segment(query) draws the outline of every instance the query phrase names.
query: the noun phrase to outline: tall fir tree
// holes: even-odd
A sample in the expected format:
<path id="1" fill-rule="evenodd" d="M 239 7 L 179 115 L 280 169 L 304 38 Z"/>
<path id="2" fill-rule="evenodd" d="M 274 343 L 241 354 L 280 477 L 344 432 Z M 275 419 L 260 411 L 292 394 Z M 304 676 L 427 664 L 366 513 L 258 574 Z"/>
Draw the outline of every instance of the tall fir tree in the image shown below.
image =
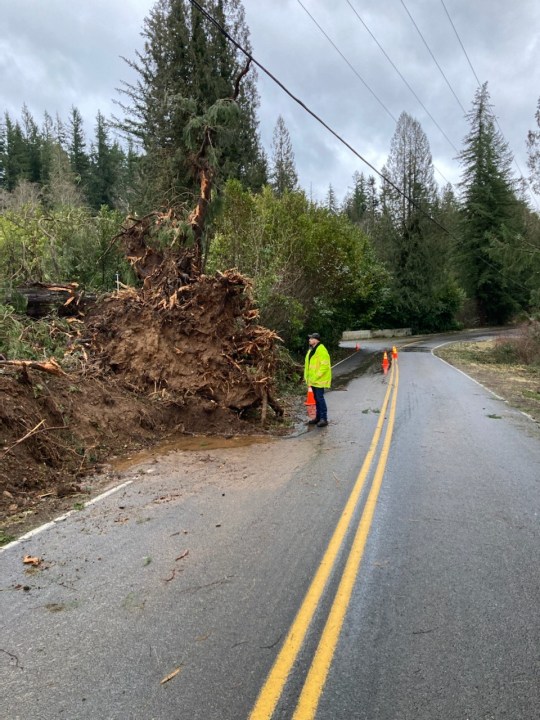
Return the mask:
<path id="1" fill-rule="evenodd" d="M 533 188 L 536 194 L 540 195 L 540 98 L 539 98 L 535 115 L 535 119 L 537 124 L 538 129 L 529 131 L 527 140 L 528 158 L 528 165 L 530 172 L 530 180 Z"/>
<path id="2" fill-rule="evenodd" d="M 22 109 L 23 134 L 26 146 L 27 164 L 27 179 L 33 183 L 39 183 L 42 178 L 41 151 L 41 139 L 38 127 L 33 117 L 25 103 Z"/>
<path id="3" fill-rule="evenodd" d="M 4 186 L 7 191 L 13 191 L 21 180 L 27 180 L 29 176 L 29 167 L 27 145 L 20 125 L 18 121 L 13 121 L 7 112 L 4 118 L 4 125 L 5 129 L 4 138 L 4 147 L 5 145 L 3 166 Z"/>
<path id="4" fill-rule="evenodd" d="M 298 180 L 293 149 L 289 133 L 284 121 L 283 117 L 279 114 L 273 134 L 270 179 L 271 185 L 279 197 L 287 191 L 292 191 L 296 189 L 298 184 Z"/>
<path id="5" fill-rule="evenodd" d="M 233 97 L 235 82 L 246 61 L 188 0 L 159 0 L 145 20 L 142 34 L 145 41 L 143 51 L 136 54 L 136 59 L 126 61 L 139 77 L 135 84 L 124 84 L 121 103 L 125 116 L 119 123 L 120 127 L 141 146 L 140 171 L 146 175 L 147 196 L 140 201 L 147 207 L 168 201 L 174 203 L 198 192 L 198 185 L 191 161 L 194 150 L 187 135 L 195 123 L 209 122 L 207 113 L 218 101 Z M 265 178 L 264 164 L 257 133 L 256 111 L 258 98 L 253 78 L 241 82 L 237 102 L 240 112 L 230 114 L 224 122 L 225 129 L 220 137 L 219 148 L 214 148 L 214 160 L 218 159 L 222 178 L 237 177 L 246 182 L 262 184 Z M 203 4 L 230 32 L 249 48 L 248 32 L 240 0 L 209 0 Z"/>
<path id="6" fill-rule="evenodd" d="M 471 128 L 464 141 L 464 147 L 459 156 L 463 171 L 460 186 L 462 192 L 463 212 L 461 228 L 461 245 L 458 256 L 462 280 L 469 296 L 475 303 L 477 316 L 481 322 L 494 323 L 504 323 L 518 308 L 515 295 L 518 288 L 508 270 L 493 251 L 497 245 L 507 243 L 510 237 L 520 231 L 518 207 L 510 170 L 512 159 L 508 146 L 495 126 L 495 119 L 486 82 L 476 92 L 471 111 L 466 115 Z"/>
<path id="7" fill-rule="evenodd" d="M 86 151 L 86 143 L 82 116 L 76 107 L 72 105 L 69 118 L 69 124 L 68 149 L 71 168 L 77 182 L 81 188 L 85 189 L 88 182 L 89 169 L 90 163 L 88 155 Z"/>
<path id="8" fill-rule="evenodd" d="M 368 207 L 368 198 L 366 180 L 363 174 L 356 171 L 353 175 L 353 187 L 347 194 L 344 203 L 344 210 L 348 218 L 354 223 L 359 225 L 364 217 Z"/>
<path id="9" fill-rule="evenodd" d="M 327 209 L 334 215 L 338 214 L 339 210 L 336 194 L 333 187 L 330 182 L 327 194 L 325 204 Z"/>
<path id="10" fill-rule="evenodd" d="M 98 111 L 95 130 L 95 139 L 91 149 L 88 185 L 88 198 L 90 206 L 97 211 L 103 206 L 115 208 L 118 189 L 117 185 L 124 159 L 123 152 L 117 143 L 111 143 L 109 139 L 109 131 L 104 116 Z"/>
<path id="11" fill-rule="evenodd" d="M 427 221 L 421 210 L 429 212 L 436 196 L 432 159 L 428 141 L 418 121 L 404 112 L 400 116 L 392 139 L 389 157 L 383 173 L 402 193 L 397 192 L 389 183 L 384 183 L 383 190 L 384 215 L 389 226 L 382 243 L 378 244 L 382 256 L 389 263 L 396 280 L 395 300 L 398 311 L 403 315 L 403 321 L 416 327 L 421 324 L 421 315 L 425 315 L 431 292 L 429 285 L 430 278 L 426 274 L 427 252 L 426 241 Z"/>
<path id="12" fill-rule="evenodd" d="M 429 219 L 437 209 L 438 197 L 429 142 L 419 122 L 404 111 L 400 116 L 392 139 L 389 157 L 383 173 L 392 183 L 384 182 L 381 193 L 381 212 L 374 239 L 380 256 L 386 262 L 394 277 L 393 295 L 391 305 L 394 320 L 419 330 L 444 329 L 452 325 L 454 314 L 460 303 L 460 292 L 451 277 L 449 247 L 449 238 Z"/>

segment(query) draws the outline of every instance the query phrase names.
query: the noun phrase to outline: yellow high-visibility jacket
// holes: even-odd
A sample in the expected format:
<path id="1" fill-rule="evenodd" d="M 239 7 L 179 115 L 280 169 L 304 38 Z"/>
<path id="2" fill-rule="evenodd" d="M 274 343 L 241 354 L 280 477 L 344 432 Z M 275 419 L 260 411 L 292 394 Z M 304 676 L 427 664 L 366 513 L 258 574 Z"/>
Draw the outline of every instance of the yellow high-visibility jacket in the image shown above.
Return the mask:
<path id="1" fill-rule="evenodd" d="M 308 386 L 327 388 L 331 387 L 331 369 L 329 353 L 323 344 L 319 342 L 310 357 L 312 348 L 309 349 L 305 358 L 305 363 L 304 378 Z"/>

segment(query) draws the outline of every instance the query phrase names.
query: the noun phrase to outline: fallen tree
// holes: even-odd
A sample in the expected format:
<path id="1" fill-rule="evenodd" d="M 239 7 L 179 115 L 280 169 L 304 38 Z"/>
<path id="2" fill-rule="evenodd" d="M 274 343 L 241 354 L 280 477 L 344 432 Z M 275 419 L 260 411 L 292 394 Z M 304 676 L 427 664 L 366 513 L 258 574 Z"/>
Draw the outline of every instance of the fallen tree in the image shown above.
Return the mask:
<path id="1" fill-rule="evenodd" d="M 284 413 L 274 397 L 274 379 L 277 361 L 276 347 L 279 337 L 273 332 L 257 324 L 258 312 L 254 307 L 250 280 L 233 270 L 209 276 L 202 273 L 203 239 L 205 222 L 216 172 L 211 159 L 216 143 L 220 113 L 236 100 L 241 79 L 249 70 L 249 60 L 237 79 L 233 97 L 219 101 L 201 118 L 194 119 L 193 144 L 197 149 L 190 157 L 192 172 L 199 185 L 199 197 L 193 210 L 185 217 L 173 208 L 153 212 L 141 218 L 130 216 L 114 240 L 119 243 L 143 286 L 137 289 L 126 289 L 108 298 L 99 312 L 91 312 L 86 323 L 92 334 L 92 346 L 100 368 L 125 378 L 135 388 L 162 394 L 181 404 L 192 398 L 200 398 L 209 412 L 217 405 L 242 413 L 249 408 L 262 406 L 264 420 L 268 403 L 279 417 Z"/>

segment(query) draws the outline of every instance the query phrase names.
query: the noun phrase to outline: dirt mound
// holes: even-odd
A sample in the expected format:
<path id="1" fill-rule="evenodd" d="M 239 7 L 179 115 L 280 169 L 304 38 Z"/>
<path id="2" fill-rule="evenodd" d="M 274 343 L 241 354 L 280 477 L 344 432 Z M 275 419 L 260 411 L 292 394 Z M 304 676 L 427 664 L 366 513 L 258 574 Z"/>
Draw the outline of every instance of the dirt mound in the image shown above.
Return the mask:
<path id="1" fill-rule="evenodd" d="M 112 372 L 138 390 L 158 394 L 182 406 L 197 399 L 208 414 L 220 407 L 243 413 L 247 409 L 262 405 L 266 398 L 279 415 L 280 409 L 273 399 L 272 389 L 275 366 L 275 334 L 255 324 L 258 313 L 252 306 L 250 286 L 247 280 L 237 273 L 230 272 L 212 277 L 202 275 L 194 282 L 180 287 L 162 304 L 149 303 L 139 291 L 127 290 L 110 298 L 87 318 L 86 325 L 91 334 L 93 353 L 102 372 Z"/>
<path id="2" fill-rule="evenodd" d="M 124 289 L 92 306 L 85 316 L 73 320 L 64 371 L 54 362 L 0 361 L 0 392 L 3 398 L 0 413 L 0 518 L 34 507 L 44 497 L 58 497 L 81 490 L 79 479 L 101 460 L 161 439 L 164 433 L 174 430 L 187 433 L 234 434 L 254 431 L 243 419 L 249 416 L 257 422 L 257 432 L 265 425 L 268 405 L 278 417 L 284 414 L 274 397 L 274 379 L 277 363 L 277 334 L 257 324 L 258 311 L 253 306 L 250 282 L 235 270 L 210 276 L 201 273 L 201 245 L 190 243 L 184 224 L 170 211 L 165 214 L 155 212 L 142 219 L 130 218 L 115 241 L 120 242 L 143 286 Z"/>

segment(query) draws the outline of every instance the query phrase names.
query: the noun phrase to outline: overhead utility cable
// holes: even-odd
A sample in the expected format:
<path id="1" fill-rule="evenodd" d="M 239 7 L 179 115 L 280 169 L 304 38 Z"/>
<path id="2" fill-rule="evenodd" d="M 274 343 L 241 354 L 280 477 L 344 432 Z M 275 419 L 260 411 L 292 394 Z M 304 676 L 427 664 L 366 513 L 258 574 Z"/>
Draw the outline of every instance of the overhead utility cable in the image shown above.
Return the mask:
<path id="1" fill-rule="evenodd" d="M 305 7 L 301 0 L 297 0 L 298 4 L 299 4 L 325 37 L 337 51 L 342 58 L 372 93 L 385 110 L 387 108 L 369 87 L 349 61 L 328 35 L 325 31 L 309 11 Z M 438 168 L 434 165 L 434 169 L 438 172 L 447 184 L 451 184 L 450 182 Z M 396 124 L 398 122 L 394 116 L 387 110 Z M 454 148 L 457 151 L 456 147 L 451 143 Z"/>
<path id="2" fill-rule="evenodd" d="M 443 0 L 440 1 L 443 7 L 456 36 L 478 85 L 478 87 L 481 87 L 481 83 L 471 61 L 453 21 Z M 512 153 L 514 162 L 519 174 L 527 183 L 531 189 L 531 195 L 538 209 L 539 205 L 536 195 L 532 189 L 529 179 L 525 177 L 514 154 Z M 503 133 L 497 118 L 494 116 L 495 121 L 499 130 L 504 138 L 504 133 Z"/>
<path id="3" fill-rule="evenodd" d="M 420 36 L 423 42 L 447 84 L 464 114 L 466 114 L 466 111 L 445 74 L 434 55 L 426 41 L 423 35 L 411 14 L 405 4 L 404 0 L 400 0 L 410 19 Z"/>
<path id="4" fill-rule="evenodd" d="M 347 3 L 380 49 L 383 54 L 421 106 L 457 154 L 459 151 L 455 145 L 435 119 L 398 68 L 385 50 L 377 39 L 374 34 L 361 17 L 356 9 L 349 0 L 346 0 Z"/>
<path id="5" fill-rule="evenodd" d="M 421 213 L 451 237 L 453 237 L 451 232 L 422 208 L 400 188 L 388 178 L 384 175 L 334 130 L 301 100 L 296 96 L 292 92 L 249 52 L 232 37 L 229 33 L 207 10 L 201 6 L 197 0 L 188 0 L 192 5 L 210 22 L 247 58 L 281 88 L 284 92 L 336 138 L 340 142 L 352 152 L 357 157 L 371 169 L 383 180 L 404 198 Z"/>
<path id="6" fill-rule="evenodd" d="M 470 59 L 467 53 L 459 35 L 445 4 L 444 0 L 440 0 L 450 23 L 459 42 L 461 47 L 475 78 L 479 87 L 481 83 L 478 77 Z"/>
<path id="7" fill-rule="evenodd" d="M 189 0 L 192 5 L 210 22 L 241 52 L 259 68 L 289 96 L 293 100 L 324 127 L 356 156 L 376 173 L 380 177 L 400 194 L 404 198 L 408 201 L 427 218 L 441 229 L 453 239 L 459 242 L 458 238 L 438 221 L 430 215 L 397 186 L 379 171 L 335 131 L 329 126 L 313 111 L 302 101 L 297 97 L 263 65 L 253 57 L 253 55 L 237 42 L 219 22 L 204 8 L 195 0 Z M 510 280 L 524 289 L 528 289 L 516 281 Z M 496 269 L 498 269 L 486 260 L 485 263 Z M 502 272 L 499 272 L 503 277 Z"/>
<path id="8" fill-rule="evenodd" d="M 383 108 L 395 123 L 397 123 L 397 119 L 395 117 L 387 107 L 349 61 L 317 21 L 300 0 L 296 0 L 299 4 L 330 43 L 354 73 Z"/>

